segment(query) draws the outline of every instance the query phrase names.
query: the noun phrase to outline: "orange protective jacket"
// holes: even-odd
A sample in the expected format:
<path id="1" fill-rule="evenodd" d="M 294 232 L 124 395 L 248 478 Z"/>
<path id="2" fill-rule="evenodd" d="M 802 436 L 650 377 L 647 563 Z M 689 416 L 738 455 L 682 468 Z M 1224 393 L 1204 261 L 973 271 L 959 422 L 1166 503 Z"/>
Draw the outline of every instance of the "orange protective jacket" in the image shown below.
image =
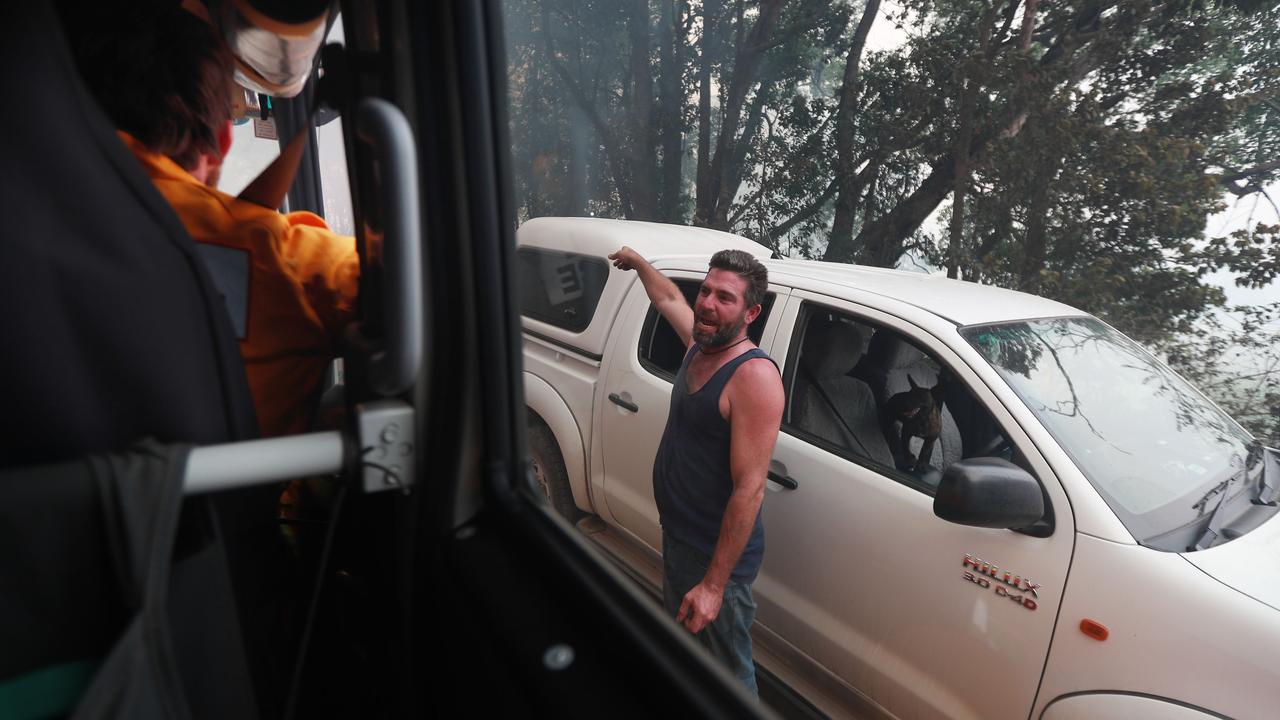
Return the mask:
<path id="1" fill-rule="evenodd" d="M 308 431 L 326 367 L 339 353 L 337 348 L 344 326 L 353 319 L 359 268 L 354 238 L 334 234 L 320 217 L 308 212 L 281 213 L 237 198 L 203 184 L 169 158 L 149 151 L 126 132 L 120 135 L 196 241 L 227 303 L 237 335 L 263 437 Z"/>

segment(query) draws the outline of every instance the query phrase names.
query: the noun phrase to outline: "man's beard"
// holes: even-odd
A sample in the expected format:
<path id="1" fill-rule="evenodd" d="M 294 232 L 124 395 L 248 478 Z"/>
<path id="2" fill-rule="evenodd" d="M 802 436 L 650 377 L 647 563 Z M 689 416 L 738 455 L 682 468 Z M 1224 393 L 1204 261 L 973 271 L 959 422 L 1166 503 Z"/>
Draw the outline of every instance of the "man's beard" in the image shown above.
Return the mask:
<path id="1" fill-rule="evenodd" d="M 720 325 L 714 333 L 699 332 L 696 315 L 692 334 L 694 341 L 704 348 L 714 348 L 723 346 L 735 338 L 745 325 L 745 313 L 735 321 L 727 325 Z"/>

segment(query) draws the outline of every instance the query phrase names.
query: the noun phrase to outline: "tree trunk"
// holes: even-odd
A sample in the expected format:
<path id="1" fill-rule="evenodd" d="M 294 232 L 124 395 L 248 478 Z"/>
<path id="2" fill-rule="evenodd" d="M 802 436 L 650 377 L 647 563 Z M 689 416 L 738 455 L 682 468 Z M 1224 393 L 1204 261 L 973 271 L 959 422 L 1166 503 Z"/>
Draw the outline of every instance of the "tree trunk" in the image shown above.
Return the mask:
<path id="1" fill-rule="evenodd" d="M 756 82 L 760 63 L 776 26 L 783 0 L 762 0 L 757 18 L 750 32 L 745 34 L 736 48 L 732 74 L 720 113 L 721 122 L 705 186 L 699 185 L 698 206 L 695 223 L 728 231 L 727 211 L 738 189 L 729 181 L 735 172 L 730 162 L 735 152 L 743 106 L 751 88 Z"/>
<path id="2" fill-rule="evenodd" d="M 816 215 L 826 203 L 834 196 L 838 189 L 838 183 L 833 179 L 820 195 L 790 218 L 769 230 L 770 238 L 776 238 L 784 235 L 796 226 Z"/>
<path id="3" fill-rule="evenodd" d="M 952 209 L 951 213 L 947 254 L 947 278 L 959 279 L 963 253 L 963 234 L 965 203 L 965 195 L 969 178 L 969 166 L 966 160 L 969 139 L 967 135 L 971 132 L 971 121 L 962 117 L 962 125 L 956 153 L 958 158 L 954 181 Z"/>
<path id="4" fill-rule="evenodd" d="M 697 210 L 693 221 L 695 225 L 707 225 L 709 220 L 703 213 L 704 198 L 711 194 L 711 72 L 714 64 L 715 38 L 721 10 L 721 0 L 705 0 L 703 7 L 703 24 L 702 35 L 699 42 L 700 52 L 698 71 L 698 134 L 697 165 L 695 187 Z"/>
<path id="5" fill-rule="evenodd" d="M 751 141 L 759 131 L 763 119 L 764 101 L 764 85 L 759 88 L 751 105 L 745 125 L 736 147 L 731 163 L 729 163 L 727 185 L 733 186 L 735 195 L 742 182 L 742 176 L 748 152 L 751 148 Z M 725 207 L 726 213 L 731 204 L 732 198 L 730 204 Z M 726 219 L 725 226 L 730 224 Z"/>
<path id="6" fill-rule="evenodd" d="M 575 217 L 585 214 L 588 200 L 588 168 L 593 162 L 591 146 L 594 140 L 594 134 L 589 119 L 581 108 L 569 107 L 566 114 L 570 120 L 570 126 L 579 129 L 570 134 L 565 196 L 567 204 L 559 214 L 563 216 Z"/>
<path id="7" fill-rule="evenodd" d="M 984 282 L 991 276 L 988 272 L 993 267 L 992 255 L 1003 240 L 1011 235 L 1011 219 L 1006 214 L 990 231 L 980 242 L 974 253 L 975 264 L 971 266 L 972 272 L 971 280 L 975 282 Z"/>
<path id="8" fill-rule="evenodd" d="M 975 78 L 967 78 L 967 82 L 963 83 L 963 88 L 959 111 L 959 125 L 955 147 L 956 165 L 952 196 L 953 196 L 947 253 L 947 278 L 960 279 L 960 268 L 963 257 L 963 235 L 966 191 L 968 187 L 970 174 L 969 152 L 972 143 L 974 107 L 979 81 Z"/>
<path id="9" fill-rule="evenodd" d="M 631 102 L 628 111 L 628 122 L 630 133 L 629 161 L 634 219 L 655 220 L 658 216 L 656 152 L 655 135 L 653 128 L 654 108 L 653 78 L 650 62 L 651 42 L 649 0 L 631 0 L 627 24 L 630 43 Z"/>
<path id="10" fill-rule="evenodd" d="M 589 120 L 599 136 L 615 186 L 624 218 L 633 219 L 635 215 L 631 197 L 630 183 L 626 168 L 625 154 L 619 144 L 610 126 L 600 114 L 594 102 L 586 93 L 565 65 L 558 59 L 553 46 L 550 33 L 544 30 L 550 25 L 549 11 L 543 6 L 543 37 L 547 57 L 556 77 L 574 100 Z"/>
<path id="11" fill-rule="evenodd" d="M 685 36 L 682 19 L 684 2 L 680 0 L 661 0 L 660 51 L 661 73 L 658 124 L 662 157 L 658 218 L 660 222 L 679 223 L 682 173 L 684 122 L 684 99 L 682 91 L 682 75 L 684 59 Z"/>
<path id="12" fill-rule="evenodd" d="M 1047 174 L 1038 176 L 1027 205 L 1026 232 L 1022 261 L 1019 273 L 1019 289 L 1034 294 L 1040 290 L 1040 279 L 1047 255 L 1046 231 L 1049 206 L 1051 178 Z"/>
<path id="13" fill-rule="evenodd" d="M 854 181 L 856 156 L 854 150 L 855 120 L 855 106 L 860 74 L 860 60 L 865 48 L 866 39 L 878 13 L 879 0 L 867 0 L 861 19 L 855 31 L 847 57 L 842 82 L 836 120 L 836 174 L 839 185 L 833 222 L 824 259 L 853 258 L 853 231 L 861 188 Z"/>
<path id="14" fill-rule="evenodd" d="M 866 182 L 866 189 L 862 205 L 862 222 L 864 226 L 870 223 L 878 211 L 876 203 L 876 194 L 877 186 L 880 174 L 880 166 L 878 162 Z"/>
<path id="15" fill-rule="evenodd" d="M 984 72 L 972 72 L 967 68 L 963 71 L 961 84 L 962 88 L 959 106 L 959 123 L 954 154 L 956 162 L 948 246 L 947 277 L 954 279 L 960 279 L 960 268 L 963 261 L 963 239 L 965 200 L 971 172 L 970 149 L 972 142 L 976 98 L 979 89 L 985 81 Z M 981 60 L 971 62 L 986 62 L 990 45 L 991 33 L 996 17 L 995 5 L 988 5 L 980 22 L 979 33 L 979 47 Z M 1036 0 L 1028 0 L 1029 9 Z"/>
<path id="16" fill-rule="evenodd" d="M 615 184 L 624 218 L 634 219 L 634 211 L 628 178 L 625 167 L 624 154 L 609 126 L 601 116 L 593 104 L 574 80 L 565 67 L 552 56 L 552 65 L 557 74 L 588 118 L 599 136 L 608 165 Z"/>
<path id="17" fill-rule="evenodd" d="M 1039 0 L 1025 0 L 1023 19 L 1019 41 L 1019 50 L 1023 52 L 1029 50 L 1033 32 L 1034 30 Z"/>
<path id="18" fill-rule="evenodd" d="M 932 164 L 930 173 L 915 191 L 886 214 L 865 225 L 855 238 L 852 246 L 858 249 L 854 259 L 861 264 L 892 268 L 903 253 L 905 240 L 918 229 L 921 224 L 953 189 L 955 166 L 954 158 L 948 155 L 937 160 Z M 837 261 L 849 262 L 844 258 L 833 258 Z"/>

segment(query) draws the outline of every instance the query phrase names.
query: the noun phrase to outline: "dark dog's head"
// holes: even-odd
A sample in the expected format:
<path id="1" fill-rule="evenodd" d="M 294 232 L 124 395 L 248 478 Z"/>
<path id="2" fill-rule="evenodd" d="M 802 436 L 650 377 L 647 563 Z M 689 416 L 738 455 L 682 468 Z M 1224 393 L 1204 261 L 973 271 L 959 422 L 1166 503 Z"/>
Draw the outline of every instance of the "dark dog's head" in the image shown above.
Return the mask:
<path id="1" fill-rule="evenodd" d="M 934 408 L 934 397 L 931 389 L 919 386 L 909 374 L 907 378 L 910 386 L 909 390 L 896 394 L 891 399 L 894 411 L 899 421 L 907 421 L 923 413 L 927 415 Z"/>

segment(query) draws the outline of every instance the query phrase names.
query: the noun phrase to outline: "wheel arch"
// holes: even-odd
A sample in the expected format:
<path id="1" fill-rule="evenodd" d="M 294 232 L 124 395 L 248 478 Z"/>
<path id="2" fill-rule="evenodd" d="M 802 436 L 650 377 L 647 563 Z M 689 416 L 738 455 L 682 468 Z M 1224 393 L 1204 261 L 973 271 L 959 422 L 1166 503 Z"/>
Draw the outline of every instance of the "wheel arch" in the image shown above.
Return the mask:
<path id="1" fill-rule="evenodd" d="M 588 488 L 585 449 L 580 428 L 571 410 L 561 395 L 546 381 L 534 374 L 524 372 L 525 403 L 530 422 L 541 422 L 551 431 L 562 457 L 575 505 L 581 510 L 594 513 Z"/>

